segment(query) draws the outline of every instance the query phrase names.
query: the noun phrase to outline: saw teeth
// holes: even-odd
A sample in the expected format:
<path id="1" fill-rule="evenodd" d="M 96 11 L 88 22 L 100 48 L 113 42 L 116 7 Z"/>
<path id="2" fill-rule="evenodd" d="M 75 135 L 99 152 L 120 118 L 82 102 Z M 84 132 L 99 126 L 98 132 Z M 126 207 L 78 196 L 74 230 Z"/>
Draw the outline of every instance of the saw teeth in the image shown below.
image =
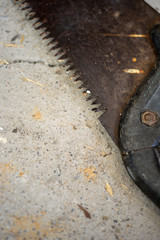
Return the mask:
<path id="1" fill-rule="evenodd" d="M 23 10 L 24 8 L 24 11 L 26 6 L 27 8 L 28 4 L 24 1 L 20 3 L 21 9 Z"/>
<path id="2" fill-rule="evenodd" d="M 46 23 L 42 23 L 37 27 L 34 28 L 37 30 L 38 30 L 46 27 Z"/>
<path id="3" fill-rule="evenodd" d="M 61 48 L 56 47 L 53 49 L 51 50 L 54 50 L 54 54 L 56 58 L 57 58 L 59 62 L 66 62 L 66 59 L 61 59 L 61 54 L 60 56 Z"/>
<path id="4" fill-rule="evenodd" d="M 68 60 L 66 50 L 65 52 L 62 48 L 59 52 L 58 54 L 57 52 L 57 56 L 60 56 L 60 59 L 63 61 L 65 61 L 67 68 L 69 64 L 67 66 L 67 62 Z"/>
<path id="5" fill-rule="evenodd" d="M 97 109 L 99 108 L 95 107 L 90 109 L 92 110 L 92 111 L 97 113 L 98 112 Z"/>
<path id="6" fill-rule="evenodd" d="M 34 15 L 29 16 L 29 20 L 31 20 L 31 21 L 36 19 L 37 21 L 37 17 L 36 14 L 32 14 Z"/>
<path id="7" fill-rule="evenodd" d="M 78 87 L 78 88 L 82 95 L 85 97 L 84 93 L 86 89 L 85 88 L 81 88 L 81 86 Z"/>
<path id="8" fill-rule="evenodd" d="M 49 39 L 50 38 L 51 40 L 51 34 L 48 32 L 44 31 L 39 35 L 43 37 L 43 39 Z"/>
<path id="9" fill-rule="evenodd" d="M 87 85 L 87 83 L 84 79 L 82 86 L 81 87 L 86 89 L 86 91 L 88 90 L 85 88 L 89 87 Z"/>
<path id="10" fill-rule="evenodd" d="M 91 94 L 91 93 L 88 89 L 84 91 L 83 94 L 85 96 L 87 96 Z"/>
<path id="11" fill-rule="evenodd" d="M 15 2 L 19 4 L 20 7 L 22 4 L 26 4 L 26 1 L 24 0 L 12 0 Z"/>
<path id="12" fill-rule="evenodd" d="M 73 64 L 68 67 L 70 68 L 67 68 L 67 71 L 76 71 L 75 66 Z"/>
<path id="13" fill-rule="evenodd" d="M 96 113 L 97 117 L 99 117 L 102 115 L 102 111 L 100 108 L 101 104 L 97 104 L 97 99 L 92 97 L 92 95 L 91 91 L 86 88 L 86 82 L 81 80 L 81 73 L 78 72 L 71 59 L 69 58 L 68 57 L 67 50 L 63 50 L 57 41 L 53 38 L 52 34 L 48 31 L 47 30 L 45 21 L 40 21 L 36 14 L 33 10 L 28 4 L 25 0 L 14 0 L 20 3 L 21 10 L 26 11 L 26 17 L 33 22 L 33 27 L 37 30 L 44 29 L 40 34 L 40 35 L 44 41 L 45 40 L 49 43 L 45 44 L 52 47 L 48 50 L 50 51 L 54 51 L 54 54 L 58 61 L 62 63 L 66 71 L 70 74 L 71 74 L 70 78 L 76 85 L 79 90 L 85 98 L 88 103 L 89 101 L 90 109 Z"/>
<path id="14" fill-rule="evenodd" d="M 97 105 L 95 106 L 99 105 L 97 98 L 96 98 L 94 102 L 93 101 L 92 105 Z M 101 105 L 101 104 L 100 103 L 100 105 Z"/>
<path id="15" fill-rule="evenodd" d="M 60 61 L 66 62 L 66 59 L 62 58 L 63 54 L 63 50 L 59 48 L 58 47 L 58 51 L 55 55 L 59 60 Z"/>
<path id="16" fill-rule="evenodd" d="M 79 76 L 80 79 L 80 76 L 76 70 L 73 64 L 74 63 L 70 63 L 70 65 L 66 65 L 66 64 L 65 62 L 65 66 L 64 66 L 67 72 L 72 74 L 73 75 L 74 73 L 75 76 Z M 81 79 L 80 80 L 81 82 Z"/>
<path id="17" fill-rule="evenodd" d="M 95 112 L 100 112 L 102 110 L 100 108 L 101 104 L 92 104 L 91 106 L 91 110 Z"/>
<path id="18" fill-rule="evenodd" d="M 79 77 L 80 76 L 75 76 L 76 79 L 74 79 L 74 83 L 79 84 L 77 83 L 82 82 Z M 72 77 L 73 80 L 74 76 L 74 74 Z"/>
<path id="19" fill-rule="evenodd" d="M 90 95 L 87 100 L 88 101 L 89 101 L 91 105 L 95 103 L 94 102 L 96 101 L 96 98 L 91 95 Z"/>
<path id="20" fill-rule="evenodd" d="M 80 76 L 78 76 L 73 73 L 72 73 L 69 78 L 76 84 L 80 83 L 81 81 L 79 77 Z"/>
<path id="21" fill-rule="evenodd" d="M 55 56 L 58 57 L 59 60 L 65 62 L 66 62 L 66 58 L 63 58 L 64 53 L 62 49 L 60 49 L 59 52 L 56 53 Z"/>
<path id="22" fill-rule="evenodd" d="M 34 24 L 33 22 L 33 25 L 36 29 L 39 25 L 43 24 L 39 21 L 39 18 Z"/>
<path id="23" fill-rule="evenodd" d="M 79 88 L 82 84 L 82 83 L 83 82 L 79 81 L 76 83 L 78 90 Z"/>
<path id="24" fill-rule="evenodd" d="M 54 42 L 54 44 L 55 45 L 51 47 L 50 51 L 53 51 L 51 50 L 56 51 L 54 50 L 58 51 L 56 50 L 60 51 L 60 48 L 57 42 Z M 48 46 L 53 45 L 49 43 Z"/>
<path id="25" fill-rule="evenodd" d="M 104 110 L 100 110 L 96 112 L 95 113 L 98 119 L 99 118 L 103 115 L 102 114 L 106 113 L 105 112 Z"/>
<path id="26" fill-rule="evenodd" d="M 40 33 L 40 36 L 44 39 L 42 40 L 47 40 L 45 39 L 46 33 L 45 31 L 44 31 Z"/>
<path id="27" fill-rule="evenodd" d="M 52 38 L 50 33 L 46 35 L 45 38 L 46 39 Z"/>
<path id="28" fill-rule="evenodd" d="M 66 61 L 65 66 L 67 70 L 67 71 L 71 71 L 70 68 L 73 64 L 70 58 L 66 58 Z M 76 69 L 72 70 L 75 72 L 74 70 Z"/>
<path id="29" fill-rule="evenodd" d="M 56 47 L 58 47 L 58 42 L 56 41 L 52 38 L 52 39 L 47 45 L 47 46 L 51 46 L 52 44 L 52 46 L 51 50 L 55 50 Z"/>
<path id="30" fill-rule="evenodd" d="M 21 9 L 24 10 L 25 10 L 25 11 L 29 9 L 31 9 L 29 5 L 26 6 Z"/>
<path id="31" fill-rule="evenodd" d="M 49 38 L 51 39 L 43 37 L 43 34 L 41 35 L 43 40 L 46 42 L 46 46 L 49 47 L 55 45 L 53 38 Z M 52 44 L 50 43 L 53 42 Z M 44 35 L 45 35 L 45 34 L 44 33 Z"/>
<path id="32" fill-rule="evenodd" d="M 26 16 L 29 17 L 29 20 L 32 20 L 30 18 L 34 16 L 36 15 L 35 12 L 33 12 L 32 10 L 28 12 L 27 11 Z"/>

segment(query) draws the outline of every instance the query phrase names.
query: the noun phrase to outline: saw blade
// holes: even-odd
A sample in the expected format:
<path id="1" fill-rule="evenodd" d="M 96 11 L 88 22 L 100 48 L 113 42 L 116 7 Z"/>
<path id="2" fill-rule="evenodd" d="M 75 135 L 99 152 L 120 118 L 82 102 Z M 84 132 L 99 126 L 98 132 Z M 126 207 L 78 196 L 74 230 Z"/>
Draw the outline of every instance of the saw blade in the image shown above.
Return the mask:
<path id="1" fill-rule="evenodd" d="M 45 38 L 51 39 L 50 45 L 53 45 L 52 49 L 59 49 L 59 56 L 63 55 L 60 59 L 66 59 L 70 70 L 72 69 L 76 71 L 76 77 L 80 79 L 83 83 L 81 88 L 89 89 L 95 99 L 94 104 L 101 104 L 97 111 L 101 110 L 105 112 L 99 117 L 102 124 L 116 143 L 118 142 L 118 132 L 120 117 L 130 99 L 150 71 L 156 61 L 156 56 L 153 48 L 150 42 L 149 36 L 149 32 L 153 25 L 160 21 L 160 15 L 142 0 L 122 0 L 118 1 L 106 0 L 63 0 L 59 1 L 55 0 L 26 0 L 24 1 L 17 1 L 22 3 L 22 8 L 27 11 L 30 19 L 37 19 L 35 27 L 42 30 L 43 35 L 46 32 Z"/>

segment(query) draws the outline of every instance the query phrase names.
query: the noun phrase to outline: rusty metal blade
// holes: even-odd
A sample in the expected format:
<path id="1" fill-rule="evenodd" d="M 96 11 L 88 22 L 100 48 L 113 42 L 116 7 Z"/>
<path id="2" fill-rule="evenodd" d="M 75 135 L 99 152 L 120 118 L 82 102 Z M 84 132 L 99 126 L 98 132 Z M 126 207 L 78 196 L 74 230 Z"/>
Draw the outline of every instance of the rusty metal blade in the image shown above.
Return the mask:
<path id="1" fill-rule="evenodd" d="M 149 32 L 153 25 L 160 21 L 160 17 L 158 13 L 141 0 L 121 0 L 117 1 L 109 0 L 54 0 L 26 0 L 22 2 L 28 3 L 31 8 L 30 14 L 32 19 L 36 17 L 41 24 L 37 28 L 45 28 L 48 36 L 58 42 L 58 46 L 65 52 L 65 58 L 70 60 L 84 84 L 96 99 L 96 103 L 101 103 L 100 110 L 106 110 L 100 117 L 101 124 L 105 127 L 112 138 L 117 144 L 118 140 L 118 131 L 120 116 L 130 99 L 156 62 L 156 55 L 148 37 Z"/>

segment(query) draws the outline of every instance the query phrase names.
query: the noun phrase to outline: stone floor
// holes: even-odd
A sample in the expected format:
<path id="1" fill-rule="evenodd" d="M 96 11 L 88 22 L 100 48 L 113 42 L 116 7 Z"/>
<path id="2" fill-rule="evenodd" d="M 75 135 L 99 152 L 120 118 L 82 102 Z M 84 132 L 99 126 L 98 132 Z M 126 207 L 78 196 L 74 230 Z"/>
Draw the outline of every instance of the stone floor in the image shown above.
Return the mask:
<path id="1" fill-rule="evenodd" d="M 86 96 L 82 94 L 83 90 L 78 89 L 80 83 L 73 81 L 72 73 L 67 71 L 62 62 L 55 57 L 55 52 L 50 52 L 46 42 L 39 36 L 40 32 L 34 30 L 32 26 L 33 22 L 29 22 L 25 17 L 25 13 L 10 0 L 0 0 L 0 170 L 1 192 L 0 203 L 0 240 L 15 239 L 38 240 L 42 239 L 89 240 L 160 240 L 160 211 L 136 186 L 130 178 L 124 167 L 120 153 L 98 120 L 99 115 L 93 112 L 91 102 L 86 100 Z"/>

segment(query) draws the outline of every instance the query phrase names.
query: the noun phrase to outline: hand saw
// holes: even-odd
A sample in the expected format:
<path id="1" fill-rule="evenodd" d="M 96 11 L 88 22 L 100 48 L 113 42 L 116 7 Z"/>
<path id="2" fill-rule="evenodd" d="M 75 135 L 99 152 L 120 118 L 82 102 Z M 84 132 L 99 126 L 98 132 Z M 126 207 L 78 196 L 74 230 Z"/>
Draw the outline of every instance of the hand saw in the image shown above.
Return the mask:
<path id="1" fill-rule="evenodd" d="M 154 145 L 159 136 L 159 112 L 152 105 L 158 104 L 152 99 L 159 99 L 159 90 L 156 92 L 155 88 L 159 89 L 159 61 L 155 68 L 157 59 L 157 55 L 149 36 L 150 29 L 160 21 L 160 15 L 150 7 L 143 0 L 121 0 L 117 1 L 107 0 L 27 0 L 18 0 L 14 2 L 20 2 L 21 8 L 26 11 L 26 15 L 31 19 L 37 19 L 34 25 L 36 29 L 42 29 L 42 35 L 46 39 L 51 39 L 50 43 L 53 49 L 58 49 L 57 55 L 61 59 L 66 59 L 66 65 L 68 65 L 68 70 L 73 71 L 74 76 L 82 82 L 81 88 L 87 93 L 88 88 L 92 95 L 87 97 L 87 100 L 94 98 L 93 105 L 94 111 L 102 111 L 100 121 L 116 144 L 120 146 L 125 165 L 132 178 L 141 189 L 160 207 L 160 168 L 158 163 L 159 155 L 159 145 Z M 155 27 L 152 31 L 153 42 L 156 44 L 159 55 L 159 27 Z M 147 126 L 148 121 L 153 123 Z M 96 104 L 101 104 L 98 108 Z"/>

